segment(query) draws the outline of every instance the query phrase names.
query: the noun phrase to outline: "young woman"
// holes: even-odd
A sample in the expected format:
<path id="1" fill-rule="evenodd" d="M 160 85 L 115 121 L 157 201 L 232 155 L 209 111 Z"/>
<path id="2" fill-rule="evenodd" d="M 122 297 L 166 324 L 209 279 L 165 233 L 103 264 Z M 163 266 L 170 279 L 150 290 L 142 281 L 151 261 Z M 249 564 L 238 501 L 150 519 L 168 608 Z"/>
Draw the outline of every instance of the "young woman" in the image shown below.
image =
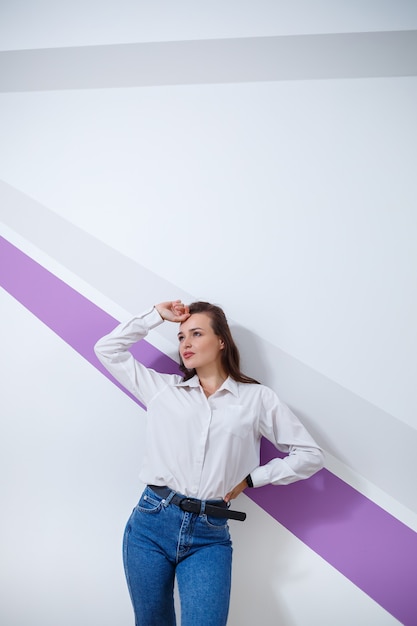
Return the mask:
<path id="1" fill-rule="evenodd" d="M 222 309 L 209 303 L 197 302 L 188 306 L 178 300 L 160 304 L 119 326 L 95 345 L 96 354 L 108 370 L 147 407 L 147 449 L 139 477 L 147 485 L 127 524 L 124 539 L 124 565 L 137 626 L 174 626 L 176 622 L 173 597 L 174 581 L 176 576 L 181 602 L 181 626 L 224 626 L 227 621 L 230 594 L 232 551 L 227 519 L 244 519 L 245 514 L 231 509 L 230 504 L 245 488 L 262 486 L 266 484 L 283 485 L 311 476 L 323 466 L 322 451 L 296 417 L 271 389 L 240 372 L 239 353 Z M 140 364 L 129 352 L 129 348 L 165 320 L 180 324 L 178 334 L 181 376 L 159 373 Z M 271 441 L 287 457 L 274 459 L 265 465 L 260 466 L 260 444 L 262 435 Z"/>

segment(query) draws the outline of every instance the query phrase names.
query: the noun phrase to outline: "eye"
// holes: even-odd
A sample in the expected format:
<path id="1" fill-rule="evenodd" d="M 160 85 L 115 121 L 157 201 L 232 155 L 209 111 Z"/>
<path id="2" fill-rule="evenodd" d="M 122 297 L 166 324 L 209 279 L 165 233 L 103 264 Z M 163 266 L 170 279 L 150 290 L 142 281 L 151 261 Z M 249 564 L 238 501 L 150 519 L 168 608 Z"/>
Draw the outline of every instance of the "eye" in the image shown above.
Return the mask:
<path id="1" fill-rule="evenodd" d="M 184 337 L 185 336 L 178 336 L 178 340 L 179 342 L 183 341 Z"/>
<path id="2" fill-rule="evenodd" d="M 199 331 L 194 331 L 193 335 L 199 337 L 197 336 L 201 336 L 201 332 Z"/>

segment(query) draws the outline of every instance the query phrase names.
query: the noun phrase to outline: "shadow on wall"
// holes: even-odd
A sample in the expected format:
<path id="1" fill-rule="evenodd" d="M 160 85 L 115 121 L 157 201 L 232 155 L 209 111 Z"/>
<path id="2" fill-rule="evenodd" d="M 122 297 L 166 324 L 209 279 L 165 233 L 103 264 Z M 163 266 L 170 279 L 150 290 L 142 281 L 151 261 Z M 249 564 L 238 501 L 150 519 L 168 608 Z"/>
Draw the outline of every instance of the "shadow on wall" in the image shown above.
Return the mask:
<path id="1" fill-rule="evenodd" d="M 262 513 L 253 501 L 242 494 L 236 502 L 235 508 L 247 511 L 247 518 L 244 524 L 231 521 L 230 526 L 234 549 L 233 576 L 230 617 L 230 626 L 250 626 L 260 623 L 264 626 L 293 626 L 297 623 L 287 605 L 285 591 L 289 586 L 301 581 L 306 577 L 305 566 L 299 567 L 296 554 L 299 549 L 299 543 L 269 516 Z"/>
<path id="2" fill-rule="evenodd" d="M 325 433 L 319 429 L 320 415 L 317 411 L 322 403 L 322 396 L 318 405 L 314 382 L 315 377 L 326 378 L 314 370 L 265 340 L 261 340 L 256 334 L 239 325 L 231 325 L 231 330 L 240 351 L 242 370 L 260 382 L 275 390 L 281 400 L 287 404 L 301 420 L 310 433 L 324 449 L 328 450 Z M 313 420 L 313 409 L 316 414 Z"/>
<path id="3" fill-rule="evenodd" d="M 299 538 L 323 555 L 323 550 L 329 552 L 328 557 L 338 551 L 337 546 L 329 547 L 330 538 L 328 533 L 332 528 L 337 542 L 341 540 L 351 521 L 360 518 L 369 506 L 375 506 L 349 485 L 324 468 L 306 481 L 298 481 L 284 487 L 270 485 L 248 492 L 248 496 Z M 254 334 L 242 327 L 234 327 L 232 331 L 241 351 L 243 371 L 274 389 L 283 400 L 292 408 L 291 404 L 302 404 L 307 408 L 302 412 L 296 409 L 294 411 L 321 447 L 326 450 L 326 435 L 319 431 L 320 416 L 318 412 L 324 401 L 323 396 L 317 398 L 318 391 L 314 384 L 317 373 L 272 345 L 261 344 Z M 286 456 L 275 449 L 273 444 L 263 438 L 261 449 L 261 464 L 265 464 L 273 458 Z M 312 409 L 310 415 L 315 412 L 314 421 L 306 415 L 310 407 L 310 400 Z M 289 404 L 283 394 L 292 397 L 293 402 Z"/>
<path id="4" fill-rule="evenodd" d="M 240 351 L 243 371 L 274 390 L 278 395 L 300 419 L 309 432 L 322 448 L 349 466 L 349 462 L 345 454 L 345 449 L 343 421 L 349 413 L 352 404 L 357 409 L 368 410 L 368 403 L 330 379 L 282 350 L 243 327 L 236 325 L 231 329 Z M 328 435 L 328 428 L 320 427 L 325 424 L 332 425 L 333 442 Z"/>

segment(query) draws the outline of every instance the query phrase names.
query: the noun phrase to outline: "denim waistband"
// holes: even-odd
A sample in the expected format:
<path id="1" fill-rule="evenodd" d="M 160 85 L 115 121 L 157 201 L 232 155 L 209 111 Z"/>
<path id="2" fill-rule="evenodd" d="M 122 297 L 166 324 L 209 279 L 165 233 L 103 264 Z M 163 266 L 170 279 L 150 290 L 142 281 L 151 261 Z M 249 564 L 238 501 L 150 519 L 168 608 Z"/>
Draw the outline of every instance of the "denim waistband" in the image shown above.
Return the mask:
<path id="1" fill-rule="evenodd" d="M 247 513 L 231 510 L 228 505 L 224 500 L 201 500 L 194 498 L 187 497 L 172 490 L 166 486 L 148 485 L 156 494 L 166 500 L 168 504 L 172 503 L 187 512 L 195 513 L 199 515 L 206 514 L 211 516 L 244 521 Z"/>

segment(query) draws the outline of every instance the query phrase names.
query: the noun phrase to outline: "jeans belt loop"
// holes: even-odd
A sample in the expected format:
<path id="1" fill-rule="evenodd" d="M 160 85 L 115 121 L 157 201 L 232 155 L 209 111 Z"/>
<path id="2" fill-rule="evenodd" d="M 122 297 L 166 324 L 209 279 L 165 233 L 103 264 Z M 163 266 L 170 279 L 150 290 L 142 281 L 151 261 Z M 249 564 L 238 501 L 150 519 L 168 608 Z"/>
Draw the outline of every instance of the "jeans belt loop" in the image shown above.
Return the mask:
<path id="1" fill-rule="evenodd" d="M 165 498 L 163 503 L 164 507 L 168 507 L 172 499 L 175 495 L 176 492 L 172 490 L 167 497 L 168 498 Z"/>

